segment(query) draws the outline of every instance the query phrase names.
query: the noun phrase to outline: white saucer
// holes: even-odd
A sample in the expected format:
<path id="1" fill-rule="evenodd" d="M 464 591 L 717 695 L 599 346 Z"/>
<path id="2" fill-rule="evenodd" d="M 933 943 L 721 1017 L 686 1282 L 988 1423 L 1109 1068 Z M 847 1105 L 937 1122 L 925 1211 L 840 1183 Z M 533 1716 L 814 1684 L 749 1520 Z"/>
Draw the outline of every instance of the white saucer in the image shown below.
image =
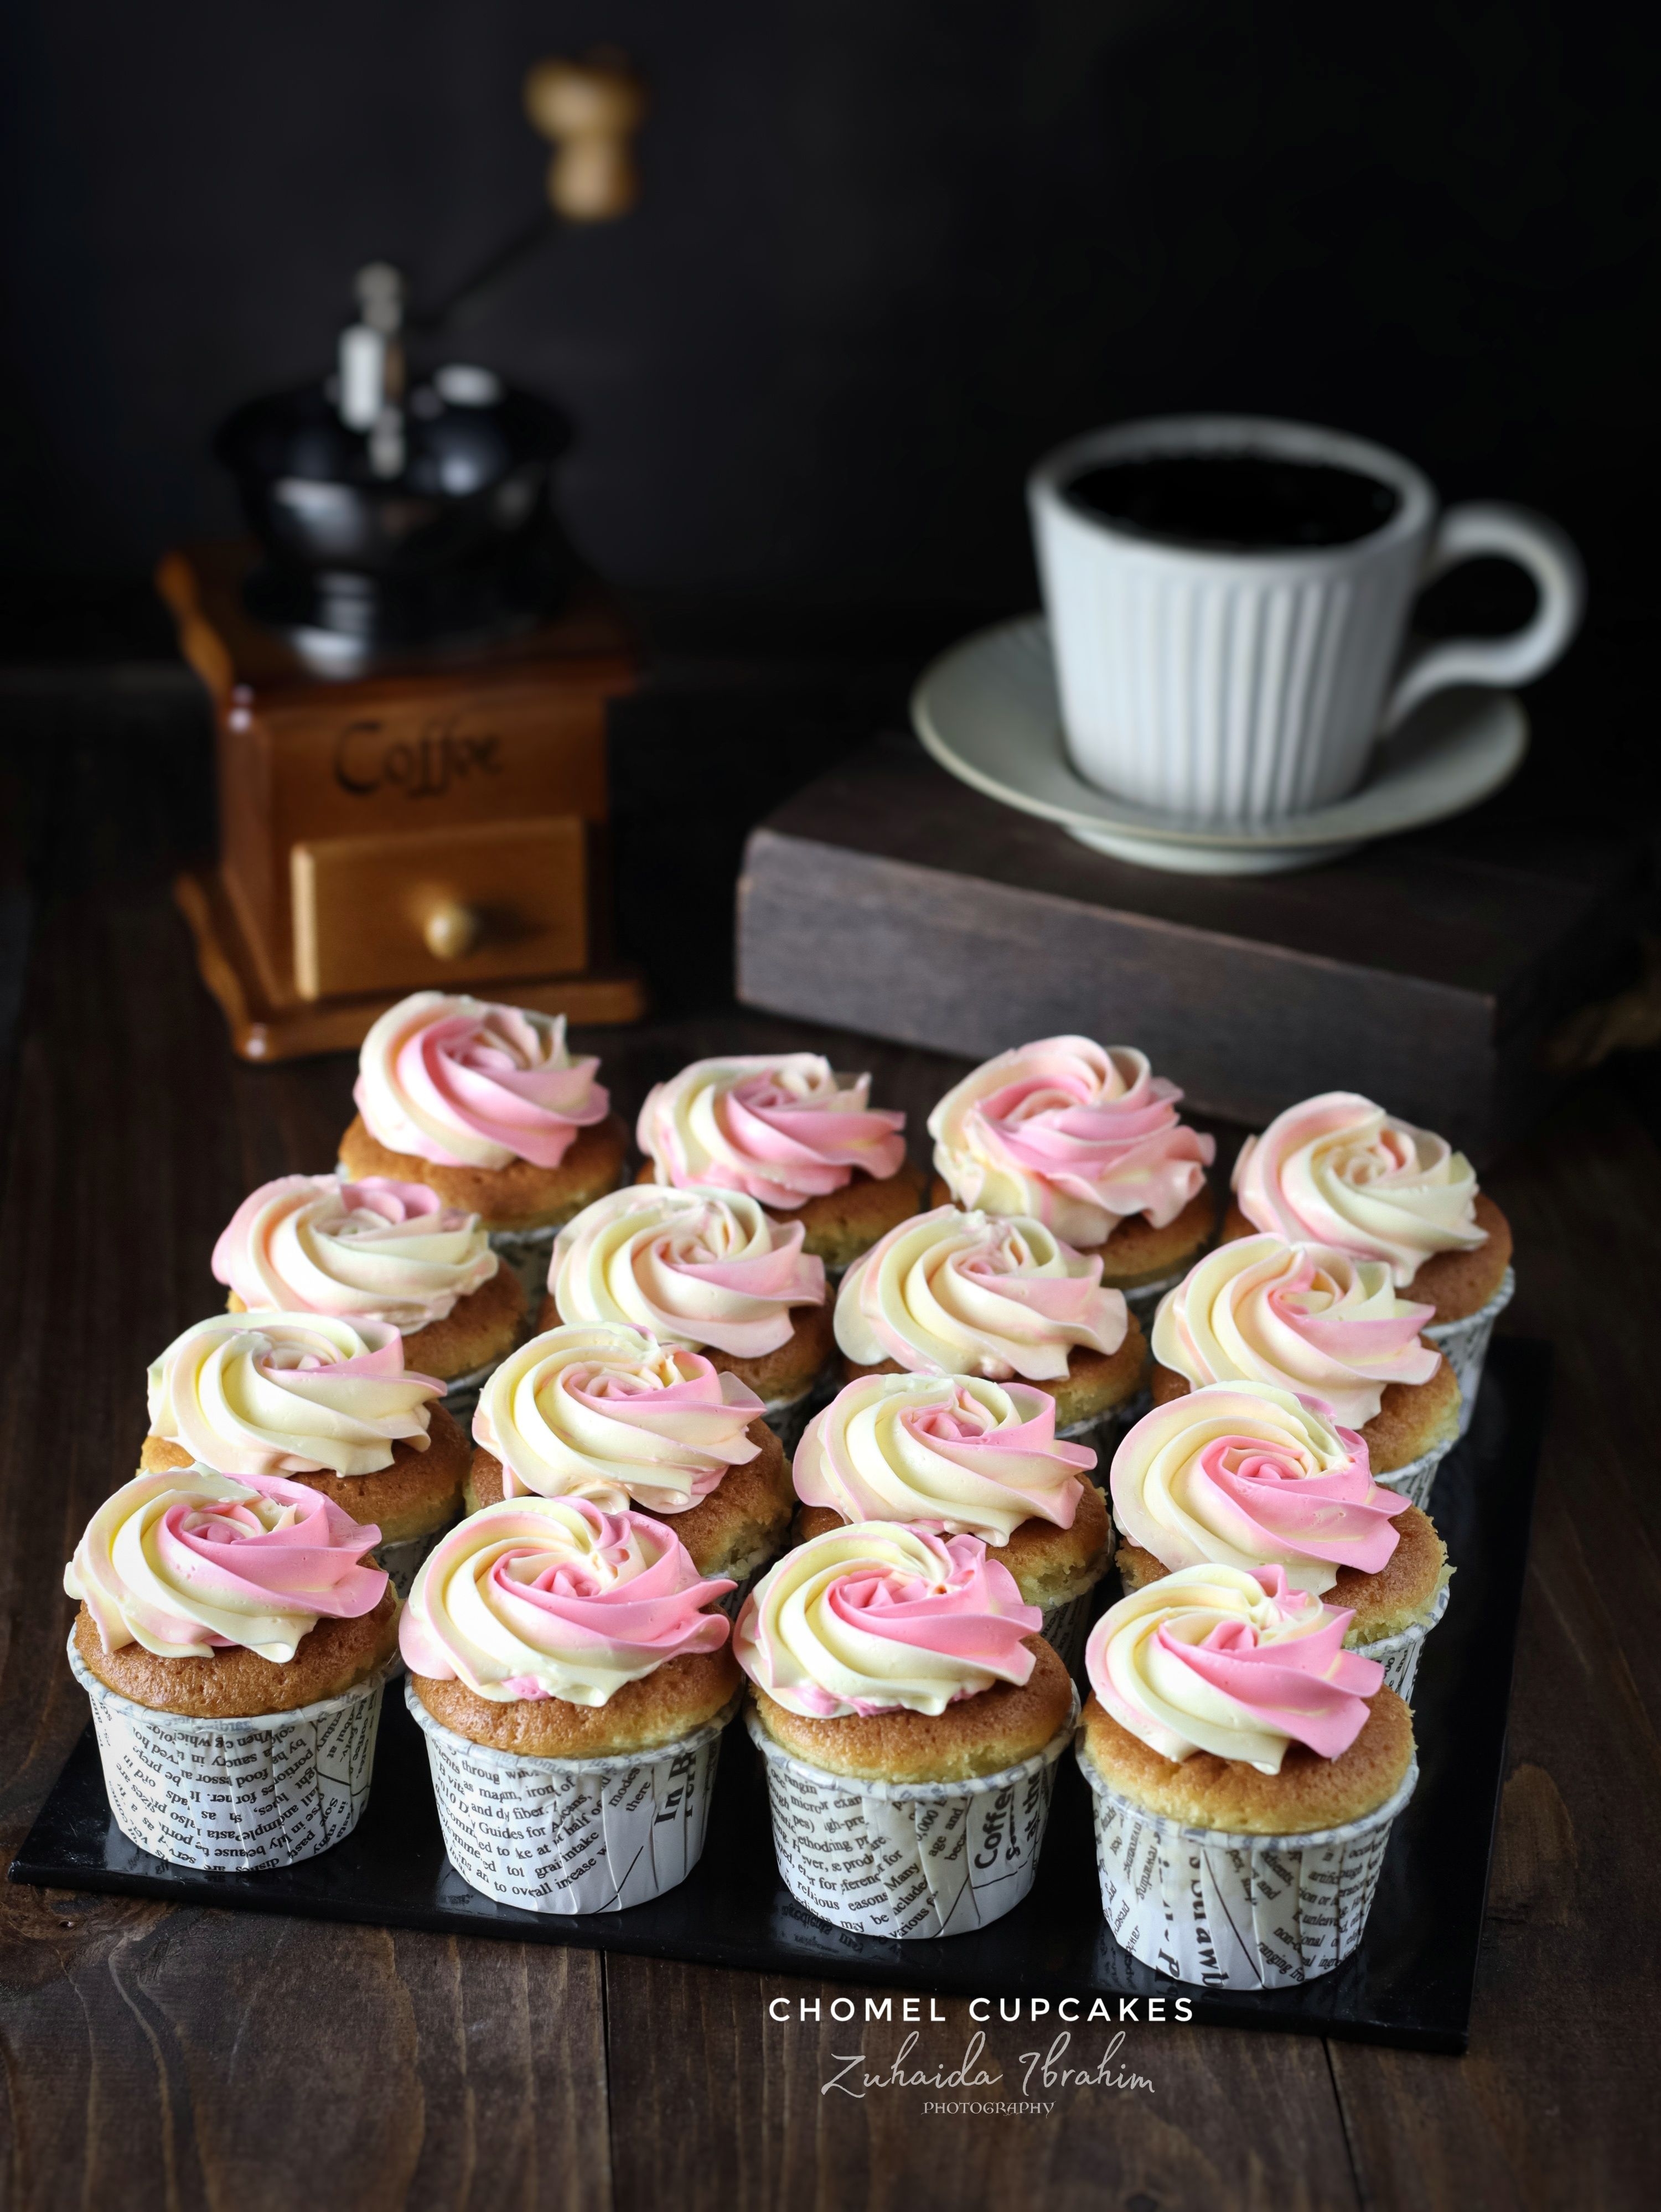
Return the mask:
<path id="1" fill-rule="evenodd" d="M 941 656 L 922 674 L 911 700 L 914 725 L 926 748 L 940 764 L 976 790 L 1019 810 L 1057 823 L 1084 844 L 1117 858 L 1164 870 L 1213 874 L 1273 872 L 1320 866 L 1378 837 L 1401 833 L 1463 811 L 1493 793 L 1515 773 L 1527 750 L 1529 724 L 1516 697 L 1500 690 L 1460 690 L 1434 696 L 1376 751 L 1366 782 L 1349 798 L 1257 828 L 1194 825 L 1099 790 L 1080 778 L 1065 751 L 1046 623 L 1033 615 L 983 631 Z"/>

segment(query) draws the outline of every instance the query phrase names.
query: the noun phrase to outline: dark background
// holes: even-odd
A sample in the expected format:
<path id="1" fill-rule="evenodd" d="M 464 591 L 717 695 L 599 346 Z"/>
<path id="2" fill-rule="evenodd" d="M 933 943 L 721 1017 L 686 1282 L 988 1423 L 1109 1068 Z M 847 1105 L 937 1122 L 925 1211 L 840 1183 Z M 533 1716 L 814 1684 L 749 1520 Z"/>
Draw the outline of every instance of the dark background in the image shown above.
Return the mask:
<path id="1" fill-rule="evenodd" d="M 1418 458 L 1448 495 L 1507 495 L 1555 513 L 1585 545 L 1603 622 L 1647 604 L 1657 365 L 1654 331 L 1656 33 L 1649 9 L 1541 0 L 1300 5 L 1261 0 L 8 0 L 0 204 L 9 343 L 0 424 L 0 569 L 136 575 L 174 538 L 228 527 L 232 507 L 204 444 L 231 404 L 324 366 L 359 262 L 387 254 L 429 289 L 451 281 L 536 208 L 546 149 L 521 118 L 519 81 L 537 55 L 614 40 L 653 81 L 642 204 L 626 222 L 565 240 L 478 323 L 459 349 L 563 402 L 581 428 L 563 487 L 572 532 L 601 568 L 629 585 L 816 603 L 1027 603 L 1034 595 L 1019 489 L 1025 465 L 1061 435 L 1126 414 L 1207 404 L 1295 414 L 1370 433 Z"/>
<path id="2" fill-rule="evenodd" d="M 897 725 L 919 665 L 973 623 L 1036 603 L 1021 480 L 1038 453 L 1087 425 L 1147 410 L 1217 406 L 1294 414 L 1375 435 L 1424 464 L 1447 497 L 1507 496 L 1555 514 L 1586 552 L 1592 608 L 1584 638 L 1530 696 L 1535 746 L 1524 775 L 1477 814 L 1435 833 L 1502 851 L 1514 837 L 1661 830 L 1651 796 L 1648 662 L 1657 578 L 1655 134 L 1661 88 L 1652 11 L 1594 0 L 7 0 L 0 27 L 0 739 L 25 793 L 40 763 L 137 746 L 173 793 L 182 848 L 212 836 L 204 710 L 144 580 L 163 547 L 237 522 L 208 438 L 234 404 L 326 368 L 357 264 L 389 255 L 429 296 L 447 289 L 538 210 L 548 149 L 522 118 L 520 83 L 533 58 L 613 41 L 651 80 L 642 204 L 625 222 L 563 236 L 453 347 L 560 402 L 578 426 L 560 497 L 578 547 L 632 599 L 651 679 L 612 724 L 619 933 L 666 1008 L 728 989 L 732 884 L 748 827 L 851 744 Z M 1526 615 L 1530 588 L 1500 563 L 1478 563 L 1432 593 L 1428 628 L 1510 627 Z"/>

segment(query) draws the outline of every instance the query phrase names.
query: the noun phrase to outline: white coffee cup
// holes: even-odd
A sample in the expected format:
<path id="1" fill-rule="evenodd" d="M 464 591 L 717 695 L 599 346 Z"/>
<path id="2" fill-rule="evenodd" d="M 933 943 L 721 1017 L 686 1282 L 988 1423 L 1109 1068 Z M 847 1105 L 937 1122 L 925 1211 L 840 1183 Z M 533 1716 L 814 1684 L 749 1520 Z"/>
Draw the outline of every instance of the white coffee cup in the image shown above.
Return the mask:
<path id="1" fill-rule="evenodd" d="M 1316 427 L 1248 416 L 1195 416 L 1143 420 L 1086 434 L 1050 454 L 1031 474 L 1028 494 L 1068 750 L 1079 775 L 1098 787 L 1181 817 L 1239 827 L 1293 816 L 1345 796 L 1364 778 L 1372 745 L 1433 692 L 1454 684 L 1512 685 L 1537 676 L 1561 654 L 1578 627 L 1585 601 L 1584 572 L 1573 545 L 1554 524 L 1517 507 L 1482 501 L 1439 511 L 1434 488 L 1410 462 L 1368 441 Z M 1065 488 L 1091 467 L 1129 457 L 1250 453 L 1349 469 L 1391 488 L 1399 503 L 1383 526 L 1349 544 L 1261 551 L 1202 550 L 1136 532 L 1069 501 Z M 1404 648 L 1412 602 L 1421 587 L 1453 565 L 1480 555 L 1501 555 L 1524 566 L 1539 586 L 1533 618 L 1514 635 Z"/>

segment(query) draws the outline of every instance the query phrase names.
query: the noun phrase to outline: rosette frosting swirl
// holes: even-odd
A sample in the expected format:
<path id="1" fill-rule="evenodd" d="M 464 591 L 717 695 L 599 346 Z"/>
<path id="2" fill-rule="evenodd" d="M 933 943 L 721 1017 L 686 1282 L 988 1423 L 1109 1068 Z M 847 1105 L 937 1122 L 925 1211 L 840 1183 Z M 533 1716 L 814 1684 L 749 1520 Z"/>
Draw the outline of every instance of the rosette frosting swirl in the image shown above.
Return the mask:
<path id="1" fill-rule="evenodd" d="M 426 990 L 405 998 L 373 1024 L 362 1048 L 354 1097 L 369 1133 L 388 1149 L 447 1166 L 499 1170 L 520 1158 L 547 1170 L 558 1166 L 581 1128 L 603 1121 L 609 1109 L 608 1092 L 593 1079 L 599 1063 L 593 1056 L 573 1060 L 566 1048 L 564 1017 Z"/>
<path id="2" fill-rule="evenodd" d="M 1041 1609 L 1022 1604 L 1013 1577 L 973 1536 L 942 1537 L 896 1522 L 860 1524 L 814 1539 L 786 1553 L 764 1576 L 742 1608 L 733 1634 L 734 1653 L 745 1674 L 780 1705 L 805 1717 L 843 1717 L 900 1709 L 937 1715 L 955 1700 L 979 1693 L 1000 1681 L 1025 1685 L 1036 1662 L 1021 1640 L 1041 1628 Z"/>
<path id="3" fill-rule="evenodd" d="M 1375 1574 L 1386 1565 L 1399 1540 L 1391 1522 L 1409 1501 L 1372 1481 L 1366 1444 L 1354 1431 L 1333 1426 L 1312 1404 L 1270 1384 L 1214 1384 L 1156 1407 L 1130 1429 L 1114 1455 L 1110 1480 L 1115 1517 L 1125 1537 L 1173 1570 L 1216 1563 L 1250 1571 L 1273 1564 L 1284 1568 L 1291 1588 L 1321 1594 L 1333 1587 L 1341 1567 Z"/>
<path id="4" fill-rule="evenodd" d="M 1264 1235 L 1227 1242 L 1201 1260 L 1159 1305 L 1151 1334 L 1155 1359 L 1198 1388 L 1214 1382 L 1254 1381 L 1275 1383 L 1323 1401 L 1336 1421 L 1357 1429 L 1378 1413 L 1389 1384 L 1422 1385 L 1436 1372 L 1440 1355 L 1421 1340 L 1418 1332 L 1434 1318 L 1434 1308 L 1397 1297 L 1390 1266 L 1320 1245 L 1290 1245 L 1278 1237 Z"/>
<path id="5" fill-rule="evenodd" d="M 900 1223 L 851 1265 L 843 1278 L 834 1313 L 838 1346 L 855 1364 L 873 1367 L 890 1358 L 908 1370 L 1036 1380 L 1064 1377 L 1075 1347 L 1110 1354 L 1123 1344 L 1129 1313 L 1122 1293 L 1101 1286 L 1102 1259 L 1076 1253 L 1036 1218 L 998 1216 L 945 1206 Z"/>
<path id="6" fill-rule="evenodd" d="M 383 1322 L 410 1334 L 446 1317 L 460 1300 L 492 1279 L 499 1264 L 477 1215 L 446 1206 L 426 1185 L 374 1177 L 353 1182 L 334 1175 L 292 1175 L 264 1184 L 244 1200 L 213 1249 L 212 1273 L 250 1309 L 305 1311 Z"/>
<path id="7" fill-rule="evenodd" d="M 940 1100 L 928 1118 L 935 1166 L 961 1206 L 1036 1218 L 1075 1246 L 1100 1246 L 1124 1218 L 1141 1213 L 1157 1228 L 1171 1223 L 1205 1186 L 1205 1169 L 1214 1157 L 1214 1139 L 1183 1124 L 1176 1111 L 1183 1094 L 1174 1084 L 1153 1075 L 1146 1055 L 1125 1047 L 1104 1048 L 1084 1037 L 1059 1036 L 1003 1052 L 975 1070 Z"/>
<path id="8" fill-rule="evenodd" d="M 1440 1137 L 1396 1118 L 1359 1094 L 1329 1091 L 1287 1109 L 1241 1148 L 1232 1182 L 1239 1209 L 1257 1230 L 1293 1242 L 1330 1246 L 1359 1259 L 1386 1261 L 1398 1287 L 1409 1285 L 1424 1261 L 1439 1251 L 1473 1249 L 1486 1242 L 1487 1232 L 1475 1224 L 1476 1176 L 1469 1161 Z"/>
<path id="9" fill-rule="evenodd" d="M 1056 1438 L 1054 1398 L 1033 1388 L 981 1378 L 885 1374 L 855 1379 L 807 1423 L 794 1455 L 794 1475 L 797 1494 L 806 1504 L 830 1507 L 850 1522 L 902 1522 L 973 1536 L 1000 1547 L 1025 1520 L 1037 1517 L 1064 1528 L 1072 1526 L 1081 1492 L 1080 1477 L 1097 1462 L 1093 1449 Z"/>
<path id="10" fill-rule="evenodd" d="M 643 1678 L 672 1659 L 720 1650 L 730 1632 L 725 1615 L 704 1610 L 734 1586 L 729 1580 L 702 1580 L 688 1553 L 669 1528 L 641 1513 L 603 1511 L 585 1499 L 527 1496 L 489 1505 L 447 1533 L 419 1568 L 400 1623 L 400 1650 L 411 1671 L 432 1679 L 458 1679 L 477 1695 L 492 1702 L 555 1698 L 581 1706 L 604 1706 L 626 1683 Z"/>
<path id="11" fill-rule="evenodd" d="M 431 1401 L 445 1394 L 442 1382 L 405 1369 L 402 1337 L 387 1324 L 314 1313 L 264 1312 L 211 1317 L 183 1333 L 149 1370 L 149 1410 L 153 1433 L 184 1446 L 199 1461 L 228 1474 L 247 1475 L 331 1472 L 345 1477 L 365 1474 L 392 1465 L 397 1442 L 427 1449 Z"/>
<path id="12" fill-rule="evenodd" d="M 730 1468 L 753 1461 L 760 1449 L 745 1432 L 764 1409 L 757 1395 L 730 1373 L 718 1372 L 703 1355 L 659 1342 L 652 1334 L 622 1324 L 564 1325 L 532 1339 L 501 1364 L 484 1386 L 472 1424 L 475 1439 L 502 1462 L 504 1494 L 583 1498 L 610 1513 L 624 1512 L 633 1499 L 650 1512 L 683 1512 L 715 1489 Z"/>
<path id="13" fill-rule="evenodd" d="M 240 1480 L 198 1464 L 186 1469 L 142 1474 L 116 1492 L 94 1514 L 64 1576 L 67 1594 L 85 1602 L 107 1653 L 135 1642 L 161 1657 L 200 1658 L 213 1650 L 240 1645 L 279 1665 L 293 1659 L 302 1636 L 321 1618 L 356 1618 L 374 1610 L 388 1585 L 385 1572 L 362 1561 L 380 1536 L 377 1526 L 358 1523 L 313 1490 L 274 1477 Z"/>
<path id="14" fill-rule="evenodd" d="M 1117 1601 L 1098 1622 L 1086 1643 L 1086 1671 L 1100 1703 L 1126 1729 L 1164 1758 L 1179 1763 L 1199 1751 L 1278 1775 L 1288 1745 L 1298 1742 L 1329 1759 L 1346 1752 L 1366 1723 L 1369 1699 L 1384 1680 L 1379 1664 L 1342 1648 L 1354 1614 L 1289 1588 L 1280 1567 L 1256 1571 L 1218 1565 L 1187 1568 Z"/>
<path id="15" fill-rule="evenodd" d="M 787 1212 L 847 1185 L 856 1168 L 879 1180 L 896 1174 L 904 1161 L 904 1114 L 869 1107 L 870 1077 L 839 1078 L 822 1055 L 799 1052 L 705 1060 L 695 1062 L 648 1093 L 637 1121 L 637 1144 L 653 1162 L 658 1183 L 740 1192 Z"/>
<path id="16" fill-rule="evenodd" d="M 772 1222 L 755 1199 L 744 1194 L 636 1184 L 604 1197 L 578 1214 L 557 1238 L 548 1279 L 563 1321 L 569 1323 L 623 1323 L 649 1331 L 660 1341 L 694 1347 L 708 1346 L 745 1359 L 763 1356 L 788 1341 L 794 1331 L 793 1305 L 823 1304 L 826 1284 L 822 1260 L 803 1253 L 804 1227 Z"/>

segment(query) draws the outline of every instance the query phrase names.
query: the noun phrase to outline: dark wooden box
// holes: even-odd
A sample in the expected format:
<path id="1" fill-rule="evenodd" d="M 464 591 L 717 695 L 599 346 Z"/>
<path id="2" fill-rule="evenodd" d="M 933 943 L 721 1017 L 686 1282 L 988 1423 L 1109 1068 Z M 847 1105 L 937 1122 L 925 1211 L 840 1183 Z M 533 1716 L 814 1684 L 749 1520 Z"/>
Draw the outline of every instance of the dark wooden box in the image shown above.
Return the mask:
<path id="1" fill-rule="evenodd" d="M 1332 1087 L 1354 1088 L 1452 1139 L 1482 1164 L 1540 1107 L 1561 1079 L 1550 1042 L 1568 1014 L 1616 982 L 1630 954 L 1647 870 L 1644 849 L 1529 832 L 1390 840 L 1323 869 L 1265 878 L 1199 878 L 1151 872 L 1093 854 L 1058 829 L 972 793 L 934 764 L 912 739 L 883 738 L 790 799 L 751 834 L 738 898 L 738 995 L 750 1005 L 977 1058 L 1043 1034 L 1071 1031 L 1141 1047 L 1204 1114 L 1257 1125 L 1292 1100 Z"/>

